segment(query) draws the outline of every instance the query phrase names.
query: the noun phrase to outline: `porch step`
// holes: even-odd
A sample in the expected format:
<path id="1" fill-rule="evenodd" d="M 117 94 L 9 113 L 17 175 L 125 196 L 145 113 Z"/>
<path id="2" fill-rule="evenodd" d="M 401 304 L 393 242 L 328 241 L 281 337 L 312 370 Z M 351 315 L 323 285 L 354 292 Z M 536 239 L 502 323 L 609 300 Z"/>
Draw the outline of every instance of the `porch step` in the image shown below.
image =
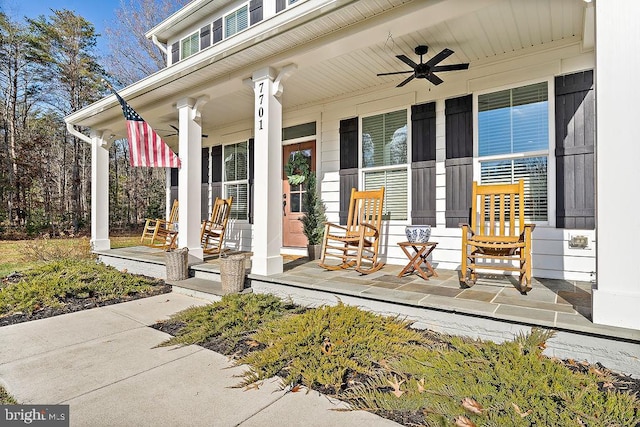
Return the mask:
<path id="1" fill-rule="evenodd" d="M 210 280 L 196 277 L 192 277 L 185 280 L 173 281 L 166 280 L 166 283 L 172 285 L 172 292 L 186 295 L 214 302 L 219 301 L 225 294 L 234 293 L 223 290 L 219 280 Z M 245 288 L 242 293 L 250 293 L 251 289 L 249 288 Z"/>
<path id="2" fill-rule="evenodd" d="M 220 287 L 220 280 L 221 282 L 219 266 L 220 265 L 214 264 L 203 263 L 198 265 L 192 265 L 189 267 L 190 271 L 190 276 L 196 278 L 214 282 L 218 282 L 216 286 Z"/>

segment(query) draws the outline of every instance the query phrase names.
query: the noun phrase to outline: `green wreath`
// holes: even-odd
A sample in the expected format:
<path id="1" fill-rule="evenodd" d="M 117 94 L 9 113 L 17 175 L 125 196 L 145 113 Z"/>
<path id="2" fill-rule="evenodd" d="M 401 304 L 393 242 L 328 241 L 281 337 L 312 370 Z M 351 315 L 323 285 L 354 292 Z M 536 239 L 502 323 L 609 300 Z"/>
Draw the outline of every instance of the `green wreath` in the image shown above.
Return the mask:
<path id="1" fill-rule="evenodd" d="M 285 166 L 285 172 L 291 185 L 298 185 L 303 183 L 307 178 L 310 172 L 310 167 L 308 157 L 304 155 L 302 151 L 297 151 L 290 156 L 288 161 Z"/>

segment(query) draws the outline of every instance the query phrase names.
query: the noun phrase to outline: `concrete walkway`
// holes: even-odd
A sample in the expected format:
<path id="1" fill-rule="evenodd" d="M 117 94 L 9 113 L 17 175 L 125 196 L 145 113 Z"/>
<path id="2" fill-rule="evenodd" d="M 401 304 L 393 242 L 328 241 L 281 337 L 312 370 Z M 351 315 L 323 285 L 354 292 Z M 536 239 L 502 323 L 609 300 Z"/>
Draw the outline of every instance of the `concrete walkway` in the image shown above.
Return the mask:
<path id="1" fill-rule="evenodd" d="M 148 326 L 190 306 L 203 305 L 205 301 L 173 293 L 0 328 L 0 383 L 22 404 L 70 404 L 70 426 L 244 426 L 394 426 L 398 424 L 363 411 L 334 411 L 346 405 L 313 392 L 286 393 L 279 389 L 277 379 L 266 380 L 259 389 L 244 390 L 230 387 L 238 383 L 243 367 L 233 367 L 227 357 L 197 346 L 153 348 L 170 336 Z"/>

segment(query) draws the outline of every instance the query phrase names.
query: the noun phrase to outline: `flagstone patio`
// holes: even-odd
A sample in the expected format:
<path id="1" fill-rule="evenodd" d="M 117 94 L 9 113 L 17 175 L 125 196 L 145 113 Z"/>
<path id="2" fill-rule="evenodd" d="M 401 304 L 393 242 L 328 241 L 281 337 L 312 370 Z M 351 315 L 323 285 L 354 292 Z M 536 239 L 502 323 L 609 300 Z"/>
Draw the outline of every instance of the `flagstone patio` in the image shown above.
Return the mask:
<path id="1" fill-rule="evenodd" d="M 561 348 L 555 354 L 562 358 L 573 351 L 576 359 L 601 359 L 609 352 L 622 355 L 614 358 L 626 358 L 617 369 L 640 375 L 640 331 L 594 324 L 591 319 L 591 292 L 593 284 L 589 282 L 534 278 L 532 291 L 522 294 L 517 288 L 517 279 L 510 276 L 484 274 L 472 288 L 461 287 L 457 271 L 435 268 L 438 276 L 425 280 L 416 273 L 397 277 L 403 266 L 386 264 L 380 271 L 367 275 L 361 275 L 352 269 L 327 271 L 305 257 L 284 256 L 283 273 L 269 276 L 250 274 L 250 254 L 246 254 L 247 279 L 245 291 L 260 293 L 269 292 L 305 305 L 335 304 L 340 301 L 387 314 L 405 316 L 419 326 L 443 332 L 501 341 L 534 327 L 550 328 L 559 331 L 555 339 Z M 145 247 L 134 247 L 97 252 L 101 260 L 120 269 L 165 278 L 164 251 Z M 190 279 L 171 282 L 174 291 L 214 300 L 225 294 L 219 281 L 220 259 L 215 257 L 201 261 L 191 257 L 189 261 Z"/>

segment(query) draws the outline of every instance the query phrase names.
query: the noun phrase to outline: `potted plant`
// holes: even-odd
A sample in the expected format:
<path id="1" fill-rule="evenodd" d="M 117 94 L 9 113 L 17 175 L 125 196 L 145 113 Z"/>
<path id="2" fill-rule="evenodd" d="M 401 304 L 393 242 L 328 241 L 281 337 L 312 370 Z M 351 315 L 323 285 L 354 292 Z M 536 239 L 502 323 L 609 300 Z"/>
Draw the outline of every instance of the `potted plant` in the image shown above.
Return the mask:
<path id="1" fill-rule="evenodd" d="M 310 172 L 305 179 L 306 183 L 306 191 L 303 196 L 302 205 L 305 213 L 300 219 L 303 225 L 303 232 L 308 240 L 308 248 L 309 260 L 320 259 L 321 245 L 324 234 L 325 222 L 327 221 L 325 213 L 326 209 L 320 197 L 319 190 L 315 173 Z"/>

